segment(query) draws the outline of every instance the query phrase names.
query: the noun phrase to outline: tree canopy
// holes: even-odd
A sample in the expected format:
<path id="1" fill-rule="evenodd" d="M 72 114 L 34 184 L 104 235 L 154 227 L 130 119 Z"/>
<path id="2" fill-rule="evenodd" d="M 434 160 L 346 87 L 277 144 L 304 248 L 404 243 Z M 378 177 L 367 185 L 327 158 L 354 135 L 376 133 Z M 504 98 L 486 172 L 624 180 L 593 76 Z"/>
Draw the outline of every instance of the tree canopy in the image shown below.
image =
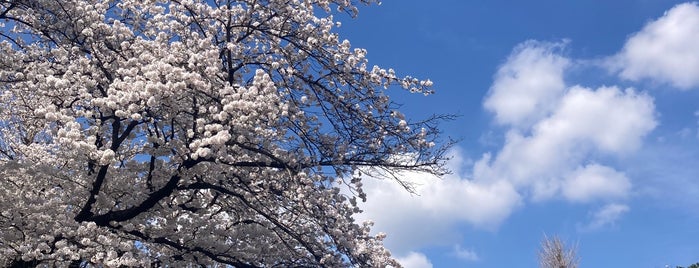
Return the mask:
<path id="1" fill-rule="evenodd" d="M 0 235 L 0 265 L 37 264 L 63 266 L 77 263 L 106 266 L 201 265 L 227 264 L 236 267 L 286 267 L 399 266 L 382 245 L 383 234 L 370 234 L 371 223 L 356 223 L 352 216 L 360 211 L 356 204 L 367 197 L 362 188 L 363 173 L 400 180 L 395 174 L 401 171 L 421 171 L 442 175 L 446 144 L 439 139 L 437 126 L 440 116 L 417 121 L 405 118 L 388 96 L 390 90 L 430 94 L 432 81 L 398 76 L 393 70 L 368 65 L 365 49 L 354 48 L 334 32 L 336 16 L 355 16 L 358 8 L 352 3 L 369 4 L 375 0 L 29 0 L 0 0 Z"/>

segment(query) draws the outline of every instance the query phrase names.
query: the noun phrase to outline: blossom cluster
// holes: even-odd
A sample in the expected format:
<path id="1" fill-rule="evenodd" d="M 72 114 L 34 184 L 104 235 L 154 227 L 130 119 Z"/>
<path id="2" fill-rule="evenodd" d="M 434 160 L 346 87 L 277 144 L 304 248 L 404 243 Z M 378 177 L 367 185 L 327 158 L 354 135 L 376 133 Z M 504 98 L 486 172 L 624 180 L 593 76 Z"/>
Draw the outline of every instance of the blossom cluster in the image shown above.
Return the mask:
<path id="1" fill-rule="evenodd" d="M 203 265 L 344 267 L 398 265 L 382 245 L 383 235 L 370 235 L 370 224 L 355 222 L 353 215 L 358 212 L 357 198 L 366 199 L 357 170 L 371 168 L 390 174 L 406 169 L 440 173 L 444 149 L 437 145 L 436 118 L 413 123 L 401 113 L 385 92 L 402 88 L 409 92 L 431 94 L 432 81 L 397 76 L 395 70 L 368 65 L 367 51 L 340 39 L 333 29 L 341 24 L 332 17 L 343 11 L 356 16 L 357 7 L 347 0 L 271 0 L 267 1 L 197 0 L 166 1 L 158 0 L 40 0 L 0 2 L 0 202 L 0 265 L 35 263 L 60 266 L 84 263 L 107 267 L 199 264 Z M 341 184 L 347 184 L 358 196 L 348 196 L 340 191 Z"/>

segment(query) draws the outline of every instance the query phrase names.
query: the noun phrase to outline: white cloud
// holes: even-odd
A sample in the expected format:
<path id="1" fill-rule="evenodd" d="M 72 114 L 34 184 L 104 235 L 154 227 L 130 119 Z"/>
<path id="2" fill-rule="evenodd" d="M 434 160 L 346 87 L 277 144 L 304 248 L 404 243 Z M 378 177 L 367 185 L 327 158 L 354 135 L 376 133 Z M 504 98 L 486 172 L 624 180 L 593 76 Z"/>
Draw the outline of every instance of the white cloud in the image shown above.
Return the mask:
<path id="1" fill-rule="evenodd" d="M 637 149 L 640 145 L 643 137 L 658 124 L 655 120 L 653 99 L 644 94 L 639 94 L 632 90 L 622 91 L 615 87 L 604 87 L 594 90 L 577 86 L 568 89 L 549 116 L 537 122 L 527 134 L 514 128 L 507 133 L 505 144 L 493 160 L 488 154 L 476 163 L 473 175 L 480 180 L 509 180 L 517 187 L 530 189 L 533 199 L 540 200 L 551 198 L 560 192 L 564 178 L 576 169 L 594 153 L 604 153 L 612 155 L 624 155 Z M 611 170 L 600 174 L 615 175 L 607 180 L 616 181 L 621 173 Z M 601 193 L 587 192 L 584 197 L 607 196 L 610 193 Z M 567 192 L 564 197 L 579 201 L 580 196 Z M 598 186 L 589 190 L 604 190 Z M 628 187 L 620 187 L 616 190 L 628 190 Z"/>
<path id="2" fill-rule="evenodd" d="M 614 225 L 619 219 L 622 215 L 626 213 L 631 209 L 626 205 L 613 203 L 605 206 L 600 209 L 593 214 L 590 222 L 585 226 L 581 229 L 588 231 L 597 230 L 609 226 Z"/>
<path id="3" fill-rule="evenodd" d="M 432 264 L 424 254 L 417 252 L 410 252 L 404 257 L 396 258 L 397 261 L 405 268 L 432 268 L 433 266 Z"/>
<path id="4" fill-rule="evenodd" d="M 425 173 L 403 173 L 398 176 L 403 180 L 413 185 L 416 195 L 411 194 L 395 181 L 389 180 L 363 179 L 364 189 L 368 196 L 367 202 L 359 205 L 365 211 L 358 216 L 358 220 L 370 219 L 375 222 L 374 231 L 388 233 L 385 244 L 394 252 L 400 255 L 426 244 L 450 244 L 457 241 L 458 235 L 454 225 L 463 222 L 469 223 L 478 228 L 489 230 L 494 230 L 520 204 L 520 196 L 508 181 L 484 182 L 477 182 L 467 179 L 459 171 L 465 161 L 457 148 L 452 153 L 453 157 L 447 165 L 455 173 L 439 178 Z"/>
<path id="5" fill-rule="evenodd" d="M 459 245 L 455 245 L 453 249 L 453 252 L 456 257 L 463 260 L 470 261 L 476 261 L 480 260 L 479 256 L 478 255 L 474 250 L 470 249 L 464 249 Z"/>
<path id="6" fill-rule="evenodd" d="M 622 173 L 608 167 L 596 164 L 592 164 L 584 167 L 580 167 L 564 180 L 562 188 L 563 195 L 569 200 L 581 202 L 586 202 L 597 199 L 618 199 L 626 196 L 631 187 L 629 179 Z"/>
<path id="7" fill-rule="evenodd" d="M 649 95 L 630 89 L 623 90 L 614 86 L 594 88 L 579 86 L 567 86 L 563 81 L 569 61 L 551 50 L 541 50 L 542 44 L 527 42 L 517 48 L 496 77 L 485 107 L 494 113 L 497 121 L 509 125 L 502 148 L 496 153 L 487 153 L 474 164 L 473 174 L 476 182 L 488 181 L 492 182 L 509 181 L 520 194 L 536 201 L 548 200 L 559 196 L 571 202 L 587 203 L 596 201 L 617 202 L 626 198 L 633 186 L 625 173 L 609 166 L 598 164 L 604 157 L 615 157 L 628 156 L 640 147 L 645 136 L 657 126 L 654 102 Z M 586 228 L 592 230 L 612 224 L 629 209 L 626 205 L 611 203 L 594 214 L 592 220 Z M 531 80 L 537 80 L 541 77 L 547 77 L 546 81 L 557 81 L 543 85 L 549 85 L 548 95 L 535 90 L 529 95 Z M 533 72 L 522 72 L 510 76 L 502 75 L 502 69 L 508 70 L 517 65 L 517 70 L 537 70 L 549 73 Z M 512 109 L 512 107 L 530 107 L 529 103 L 546 103 L 536 113 L 525 109 Z M 520 118 L 513 116 L 508 117 L 508 112 L 522 112 L 526 115 Z M 551 64 L 553 58 L 566 64 Z M 541 68 L 542 62 L 548 62 L 549 68 Z M 499 99 L 510 101 L 507 105 L 492 105 L 506 102 Z M 525 124 L 522 118 L 533 119 Z M 521 98 L 522 104 L 516 104 Z M 533 64 L 528 66 L 522 62 Z"/>
<path id="8" fill-rule="evenodd" d="M 647 24 L 643 29 L 630 37 L 619 54 L 611 58 L 610 67 L 614 70 L 619 71 L 622 78 L 636 81 L 644 79 L 650 79 L 663 83 L 668 83 L 683 90 L 699 86 L 699 49 L 699 8 L 695 2 L 678 5 L 668 11 L 660 18 Z"/>
<path id="9" fill-rule="evenodd" d="M 424 173 L 405 172 L 397 176 L 414 187 L 415 194 L 411 194 L 395 181 L 365 178 L 363 182 L 368 201 L 360 205 L 364 212 L 356 216 L 359 221 L 370 219 L 376 223 L 372 231 L 388 233 L 385 245 L 406 263 L 425 265 L 429 264 L 424 255 L 413 251 L 431 245 L 458 245 L 461 237 L 457 227 L 465 222 L 479 229 L 494 230 L 528 199 L 539 201 L 560 197 L 572 202 L 589 203 L 598 201 L 619 202 L 627 197 L 632 185 L 625 173 L 603 163 L 597 156 L 612 157 L 627 156 L 641 146 L 644 137 L 656 127 L 655 109 L 652 97 L 631 89 L 623 90 L 615 86 L 594 88 L 565 85 L 564 75 L 572 61 L 558 54 L 564 44 L 528 41 L 517 47 L 500 69 L 483 106 L 494 114 L 497 122 L 508 127 L 503 145 L 498 152 L 486 154 L 473 165 L 457 148 L 452 153 L 454 157 L 448 163 L 448 168 L 455 173 L 439 178 Z M 594 215 L 589 227 L 593 229 L 611 224 L 627 210 L 627 206 L 613 203 Z M 465 259 L 476 260 L 479 256 L 475 252 L 456 247 L 454 254 Z"/>
<path id="10" fill-rule="evenodd" d="M 570 64 L 570 60 L 554 53 L 564 47 L 565 43 L 545 43 L 533 41 L 528 41 L 516 47 L 506 63 L 501 66 L 495 76 L 495 80 L 484 102 L 484 107 L 488 110 L 494 112 L 498 123 L 516 126 L 527 126 L 543 116 L 552 108 L 555 101 L 565 89 L 565 85 L 562 75 L 565 68 Z"/>
<path id="11" fill-rule="evenodd" d="M 551 117 L 539 123 L 536 127 L 535 131 L 542 134 L 548 138 L 560 137 L 566 141 L 591 141 L 598 149 L 612 153 L 624 153 L 636 150 L 640 144 L 643 137 L 657 125 L 654 116 L 654 106 L 652 98 L 645 94 L 638 94 L 630 89 L 623 91 L 615 87 L 601 87 L 596 90 L 575 86 L 568 90 L 559 107 Z"/>

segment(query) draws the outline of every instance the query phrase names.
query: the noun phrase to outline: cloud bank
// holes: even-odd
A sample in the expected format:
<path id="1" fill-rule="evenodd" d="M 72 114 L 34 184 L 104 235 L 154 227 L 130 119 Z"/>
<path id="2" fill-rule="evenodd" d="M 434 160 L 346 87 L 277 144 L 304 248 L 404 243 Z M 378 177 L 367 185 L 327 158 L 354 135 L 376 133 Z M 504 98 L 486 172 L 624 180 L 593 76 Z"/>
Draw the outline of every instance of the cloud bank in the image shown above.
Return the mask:
<path id="1" fill-rule="evenodd" d="M 419 173 L 403 173 L 398 177 L 415 186 L 415 195 L 410 194 L 395 181 L 370 179 L 364 180 L 364 187 L 370 198 L 362 207 L 364 212 L 359 219 L 373 219 L 376 223 L 374 230 L 389 233 L 386 244 L 398 256 L 407 256 L 411 262 L 417 261 L 416 249 L 430 245 L 458 245 L 460 237 L 456 226 L 462 222 L 484 230 L 494 230 L 517 209 L 528 202 L 538 202 L 555 199 L 562 199 L 572 203 L 593 203 L 622 204 L 632 189 L 631 181 L 624 172 L 605 164 L 596 156 L 620 157 L 633 152 L 641 146 L 643 139 L 657 124 L 653 99 L 647 94 L 614 86 L 593 88 L 565 84 L 565 74 L 574 61 L 561 54 L 566 43 L 551 43 L 528 41 L 518 46 L 499 69 L 483 103 L 485 109 L 493 113 L 497 124 L 505 127 L 504 143 L 498 151 L 486 153 L 472 165 L 459 148 L 451 152 L 453 156 L 447 167 L 455 173 L 441 178 Z M 589 224 L 596 229 L 609 225 L 625 212 L 618 207 L 606 208 Z M 457 248 L 462 260 L 477 260 L 475 253 Z"/>
<path id="2" fill-rule="evenodd" d="M 442 178 L 416 173 L 400 174 L 404 180 L 414 184 L 417 195 L 411 195 L 395 182 L 369 179 L 363 181 L 370 200 L 362 206 L 365 211 L 359 218 L 373 219 L 376 223 L 374 230 L 389 233 L 386 244 L 406 267 L 432 267 L 426 256 L 416 250 L 431 245 L 449 245 L 453 248 L 451 256 L 466 261 L 479 261 L 474 250 L 461 248 L 458 225 L 466 223 L 478 229 L 495 230 L 516 210 L 530 202 L 558 200 L 591 207 L 586 223 L 578 225 L 580 231 L 593 231 L 613 226 L 630 210 L 628 199 L 635 187 L 632 178 L 612 160 L 634 154 L 642 147 L 645 137 L 659 125 L 654 99 L 646 92 L 614 85 L 604 86 L 573 85 L 566 82 L 566 73 L 577 64 L 587 64 L 591 62 L 572 59 L 564 54 L 568 42 L 526 41 L 513 49 L 512 53 L 498 69 L 483 102 L 484 110 L 491 113 L 504 141 L 496 151 L 485 153 L 473 162 L 457 147 L 452 153 L 454 157 L 448 164 L 455 173 Z M 695 2 L 676 6 L 629 37 L 618 53 L 606 58 L 604 65 L 622 80 L 686 89 L 699 88 L 699 6 Z"/>
<path id="3" fill-rule="evenodd" d="M 489 94 L 483 105 L 497 116 L 503 114 L 517 113 L 522 110 L 516 105 L 488 105 L 512 92 L 516 96 L 527 90 L 531 82 L 524 82 L 520 88 L 517 82 L 503 88 L 501 80 L 511 81 L 513 76 L 522 81 L 536 81 L 540 87 L 551 89 L 548 94 L 534 94 L 542 98 L 528 99 L 524 102 L 545 102 L 547 108 L 525 116 L 536 119 L 527 127 L 522 127 L 523 121 L 497 121 L 509 127 L 505 135 L 505 145 L 494 155 L 488 152 L 475 164 L 473 176 L 479 181 L 508 181 L 522 193 L 537 201 L 560 197 L 576 202 L 587 202 L 603 199 L 624 198 L 631 188 L 630 180 L 621 172 L 597 162 L 596 155 L 622 156 L 637 149 L 646 135 L 657 125 L 653 100 L 648 94 L 638 93 L 632 89 L 621 89 L 617 87 L 601 87 L 594 89 L 577 85 L 568 86 L 563 83 L 566 70 L 572 61 L 559 54 L 558 48 L 564 45 L 529 41 L 519 46 L 499 70 Z M 515 72 L 510 76 L 502 76 L 503 70 L 529 70 L 533 69 L 548 70 L 544 72 Z M 531 65 L 522 64 L 522 57 Z"/>

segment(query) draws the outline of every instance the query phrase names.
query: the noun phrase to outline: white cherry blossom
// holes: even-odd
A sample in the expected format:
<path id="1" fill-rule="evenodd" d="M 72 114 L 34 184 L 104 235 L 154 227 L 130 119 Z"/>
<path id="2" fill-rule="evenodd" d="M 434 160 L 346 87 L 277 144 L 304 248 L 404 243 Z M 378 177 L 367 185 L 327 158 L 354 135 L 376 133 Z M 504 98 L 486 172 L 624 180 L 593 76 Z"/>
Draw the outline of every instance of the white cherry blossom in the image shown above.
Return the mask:
<path id="1" fill-rule="evenodd" d="M 140 266 L 230 265 L 234 267 L 374 267 L 399 266 L 382 244 L 383 235 L 370 235 L 370 223 L 354 222 L 358 199 L 369 199 L 362 190 L 361 171 L 392 177 L 402 171 L 443 172 L 443 152 L 436 127 L 442 116 L 414 122 L 400 114 L 385 92 L 401 90 L 429 95 L 432 81 L 398 76 L 394 70 L 374 66 L 368 69 L 367 50 L 353 47 L 334 32 L 335 17 L 358 14 L 354 2 L 368 4 L 376 1 L 318 0 L 9 0 L 0 2 L 0 218 L 0 266 L 29 265 L 63 266 L 84 264 L 101 267 Z M 343 195 L 339 187 L 349 187 L 356 196 Z"/>

